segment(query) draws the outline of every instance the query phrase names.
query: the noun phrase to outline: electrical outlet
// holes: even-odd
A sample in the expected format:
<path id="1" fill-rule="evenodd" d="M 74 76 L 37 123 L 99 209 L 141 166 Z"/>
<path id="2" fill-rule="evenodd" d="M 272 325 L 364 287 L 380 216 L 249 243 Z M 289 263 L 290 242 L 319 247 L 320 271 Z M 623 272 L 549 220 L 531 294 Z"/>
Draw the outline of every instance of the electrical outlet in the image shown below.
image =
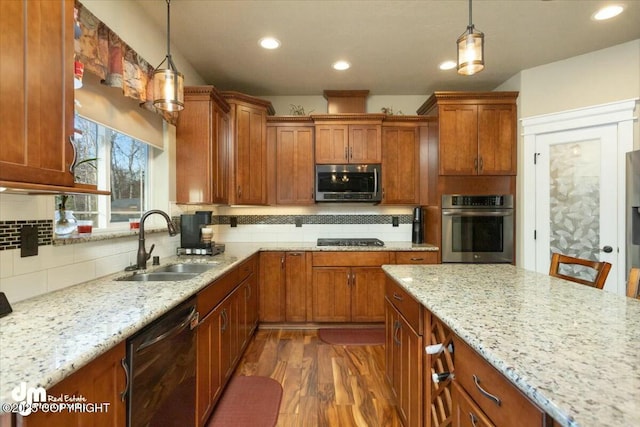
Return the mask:
<path id="1" fill-rule="evenodd" d="M 397 216 L 392 216 L 392 226 L 394 227 L 398 227 L 399 225 L 399 217 Z"/>
<path id="2" fill-rule="evenodd" d="M 32 226 L 26 225 L 21 227 L 20 234 L 20 239 L 21 257 L 25 257 L 34 256 L 38 255 L 38 226 L 36 225 Z"/>
<path id="3" fill-rule="evenodd" d="M 298 217 L 296 218 L 295 219 L 295 227 L 302 227 L 302 218 Z"/>
<path id="4" fill-rule="evenodd" d="M 237 227 L 238 223 L 238 221 L 237 217 L 233 216 L 232 216 L 228 219 L 230 219 L 230 227 L 234 228 Z"/>

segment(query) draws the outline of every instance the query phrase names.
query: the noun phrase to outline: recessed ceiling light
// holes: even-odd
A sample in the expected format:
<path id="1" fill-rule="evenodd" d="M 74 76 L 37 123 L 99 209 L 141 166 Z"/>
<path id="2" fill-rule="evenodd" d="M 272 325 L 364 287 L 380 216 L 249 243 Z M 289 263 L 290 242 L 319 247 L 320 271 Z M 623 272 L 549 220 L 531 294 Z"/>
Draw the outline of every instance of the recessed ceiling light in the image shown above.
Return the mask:
<path id="1" fill-rule="evenodd" d="M 272 50 L 280 47 L 281 43 L 280 41 L 272 37 L 265 37 L 259 40 L 259 42 L 260 46 L 266 49 Z"/>
<path id="2" fill-rule="evenodd" d="M 336 62 L 331 66 L 336 70 L 340 70 L 341 71 L 346 70 L 350 68 L 350 63 L 346 61 L 341 60 Z"/>
<path id="3" fill-rule="evenodd" d="M 450 70 L 454 68 L 456 68 L 457 64 L 455 61 L 444 61 L 439 65 L 439 69 L 442 70 Z"/>
<path id="4" fill-rule="evenodd" d="M 605 20 L 610 19 L 622 13 L 624 9 L 624 7 L 620 5 L 610 5 L 600 9 L 592 16 L 594 20 Z"/>

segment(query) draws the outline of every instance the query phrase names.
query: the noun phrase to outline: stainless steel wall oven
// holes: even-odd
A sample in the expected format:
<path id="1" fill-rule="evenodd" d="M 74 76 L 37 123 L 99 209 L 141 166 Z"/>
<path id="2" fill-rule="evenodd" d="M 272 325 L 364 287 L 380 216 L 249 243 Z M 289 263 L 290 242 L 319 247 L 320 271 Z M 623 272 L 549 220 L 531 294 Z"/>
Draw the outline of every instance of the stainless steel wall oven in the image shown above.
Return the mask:
<path id="1" fill-rule="evenodd" d="M 514 222 L 513 195 L 442 195 L 442 262 L 475 263 L 512 263 L 514 252 Z"/>

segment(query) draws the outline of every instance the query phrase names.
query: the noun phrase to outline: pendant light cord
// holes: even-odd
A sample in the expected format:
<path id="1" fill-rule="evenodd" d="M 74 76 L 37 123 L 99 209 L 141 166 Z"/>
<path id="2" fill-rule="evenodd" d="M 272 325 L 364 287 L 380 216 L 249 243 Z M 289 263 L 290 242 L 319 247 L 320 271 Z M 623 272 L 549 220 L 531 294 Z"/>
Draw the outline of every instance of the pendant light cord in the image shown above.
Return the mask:
<path id="1" fill-rule="evenodd" d="M 170 51 L 170 0 L 166 0 L 167 6 L 167 55 L 170 59 L 171 56 Z"/>
<path id="2" fill-rule="evenodd" d="M 472 28 L 473 27 L 472 18 L 472 0 L 469 0 L 469 23 L 468 28 Z M 169 1 L 171 0 L 166 0 Z"/>

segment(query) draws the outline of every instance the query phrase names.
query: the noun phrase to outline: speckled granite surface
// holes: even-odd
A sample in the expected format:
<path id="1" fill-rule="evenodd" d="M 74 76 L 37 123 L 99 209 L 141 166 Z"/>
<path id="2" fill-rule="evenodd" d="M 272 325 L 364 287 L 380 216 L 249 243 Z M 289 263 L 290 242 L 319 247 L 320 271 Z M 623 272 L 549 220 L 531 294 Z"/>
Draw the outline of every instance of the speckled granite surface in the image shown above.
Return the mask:
<path id="1" fill-rule="evenodd" d="M 386 272 L 510 380 L 532 400 L 564 426 L 640 426 L 640 301 L 506 265 L 489 265 L 444 264 L 427 266 L 383 266 Z"/>
<path id="2" fill-rule="evenodd" d="M 276 251 L 316 250 L 320 251 L 409 250 L 436 251 L 437 247 L 426 245 L 415 246 L 408 242 L 392 242 L 383 247 L 317 247 L 312 243 L 228 243 L 224 254 L 213 257 L 182 257 L 163 260 L 163 265 L 180 262 L 214 262 L 216 267 L 190 280 L 175 282 L 131 282 L 114 280 L 131 273 L 123 272 L 16 303 L 11 314 L 0 320 L 0 402 L 11 402 L 10 391 L 23 380 L 30 387 L 42 386 L 46 388 L 55 384 L 194 294 L 211 282 L 259 250 Z"/>

